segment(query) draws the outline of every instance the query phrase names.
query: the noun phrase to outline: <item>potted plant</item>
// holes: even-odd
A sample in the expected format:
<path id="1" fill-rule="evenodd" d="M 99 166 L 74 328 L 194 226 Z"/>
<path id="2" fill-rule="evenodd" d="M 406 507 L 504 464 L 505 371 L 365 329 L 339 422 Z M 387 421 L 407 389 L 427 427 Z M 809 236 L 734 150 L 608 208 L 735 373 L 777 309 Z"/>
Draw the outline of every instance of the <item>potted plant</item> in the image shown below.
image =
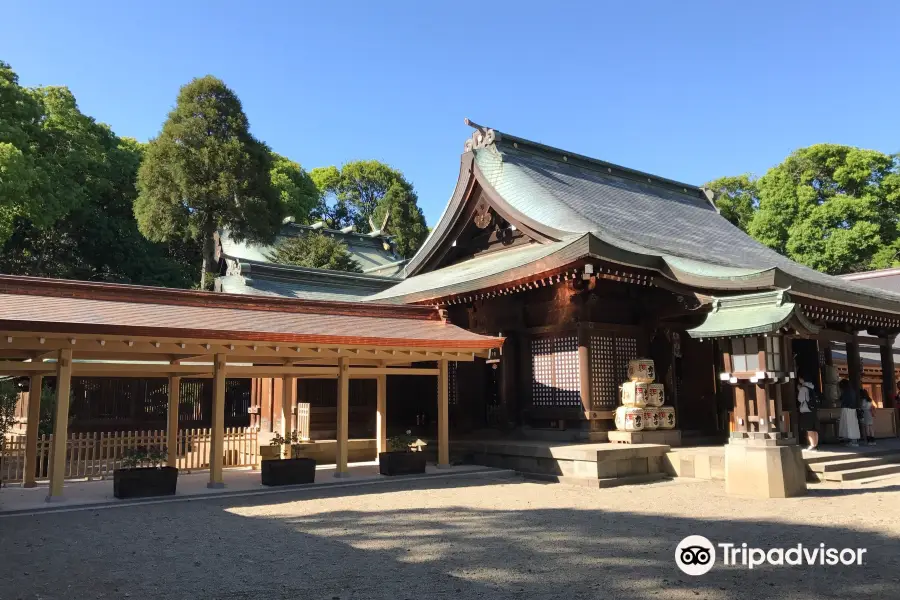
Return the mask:
<path id="1" fill-rule="evenodd" d="M 123 467 L 114 470 L 114 496 L 121 499 L 153 496 L 174 495 L 176 491 L 178 469 L 174 467 L 163 466 L 167 456 L 166 448 L 151 448 L 140 446 L 126 451 L 123 461 Z"/>
<path id="2" fill-rule="evenodd" d="M 420 474 L 425 472 L 425 455 L 422 449 L 425 443 L 411 435 L 411 430 L 406 430 L 405 434 L 392 437 L 387 440 L 389 451 L 378 454 L 380 474 L 389 476 L 413 474 Z"/>
<path id="3" fill-rule="evenodd" d="M 316 464 L 315 459 L 299 457 L 300 446 L 296 444 L 298 440 L 297 432 L 292 432 L 287 440 L 279 434 L 274 435 L 270 443 L 270 447 L 278 448 L 278 453 L 270 452 L 268 457 L 262 452 L 261 471 L 261 481 L 263 485 L 274 486 L 313 483 L 315 478 Z M 286 444 L 290 449 L 290 458 L 280 458 L 281 450 Z"/>
<path id="4" fill-rule="evenodd" d="M 289 450 L 285 447 L 298 442 L 298 436 L 297 432 L 291 432 L 286 439 L 278 433 L 274 434 L 268 445 L 260 445 L 260 458 L 262 461 L 276 459 L 287 458 Z"/>

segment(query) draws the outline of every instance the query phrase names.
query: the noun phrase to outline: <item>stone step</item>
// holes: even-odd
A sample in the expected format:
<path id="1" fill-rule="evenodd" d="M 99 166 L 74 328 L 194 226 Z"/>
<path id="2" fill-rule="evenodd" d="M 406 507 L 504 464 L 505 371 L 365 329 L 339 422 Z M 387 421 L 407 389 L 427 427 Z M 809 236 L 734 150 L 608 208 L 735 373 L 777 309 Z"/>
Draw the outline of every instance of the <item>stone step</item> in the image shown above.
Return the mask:
<path id="1" fill-rule="evenodd" d="M 844 460 L 863 457 L 879 457 L 893 455 L 900 456 L 900 449 L 893 447 L 878 447 L 860 446 L 857 448 L 849 448 L 839 451 L 829 451 L 825 450 L 812 453 L 804 450 L 803 455 L 804 462 L 809 466 L 814 464 Z"/>
<path id="2" fill-rule="evenodd" d="M 815 463 L 807 465 L 807 469 L 814 472 L 821 473 L 844 471 L 853 469 L 866 467 L 900 463 L 900 454 L 890 454 L 879 456 L 863 456 L 833 461 Z"/>
<path id="3" fill-rule="evenodd" d="M 824 473 L 824 480 L 830 482 L 839 482 L 852 481 L 871 478 L 900 473 L 900 464 L 890 464 L 886 465 L 882 465 L 858 468 L 841 471 Z"/>
<path id="4" fill-rule="evenodd" d="M 649 483 L 671 479 L 671 477 L 664 473 L 654 473 L 619 477 L 599 478 L 578 477 L 544 474 L 546 473 L 520 473 L 526 479 L 556 483 L 574 486 L 603 489 L 628 485 L 632 485 Z"/>

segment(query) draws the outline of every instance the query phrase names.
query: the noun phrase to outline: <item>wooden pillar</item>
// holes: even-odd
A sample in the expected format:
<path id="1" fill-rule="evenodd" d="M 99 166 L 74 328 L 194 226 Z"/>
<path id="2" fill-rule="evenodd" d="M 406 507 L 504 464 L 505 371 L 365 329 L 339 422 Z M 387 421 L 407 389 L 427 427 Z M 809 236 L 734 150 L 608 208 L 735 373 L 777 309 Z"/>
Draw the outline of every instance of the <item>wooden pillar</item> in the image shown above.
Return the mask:
<path id="1" fill-rule="evenodd" d="M 296 403 L 297 382 L 296 377 L 290 376 L 283 376 L 281 382 L 281 423 L 280 430 L 281 434 L 288 442 L 288 446 L 285 451 L 288 455 L 283 458 L 290 458 L 289 449 L 290 435 L 294 431 L 292 414 L 295 409 Z"/>
<path id="2" fill-rule="evenodd" d="M 583 326 L 579 325 L 578 332 L 578 349 L 580 396 L 581 396 L 582 409 L 586 419 L 590 418 L 591 409 L 590 386 L 589 339 L 589 331 Z"/>
<path id="3" fill-rule="evenodd" d="M 733 413 L 734 423 L 734 431 L 739 432 L 746 432 L 750 431 L 748 420 L 747 401 L 746 392 L 742 384 L 738 383 L 733 386 L 734 402 L 734 409 Z"/>
<path id="4" fill-rule="evenodd" d="M 339 375 L 338 373 L 337 399 L 336 469 L 334 475 L 336 477 L 345 477 L 349 475 L 348 468 L 349 424 L 349 358 L 341 357 L 338 361 Z"/>
<path id="5" fill-rule="evenodd" d="M 24 462 L 24 472 L 23 487 L 32 488 L 36 486 L 37 453 L 37 446 L 39 430 L 41 395 L 43 376 L 38 374 L 30 377 L 27 417 L 26 440 Z"/>
<path id="6" fill-rule="evenodd" d="M 896 391 L 896 383 L 894 380 L 894 369 L 893 348 L 890 335 L 884 341 L 880 347 L 882 375 L 882 399 L 884 408 L 894 408 L 894 395 Z"/>
<path id="7" fill-rule="evenodd" d="M 66 462 L 69 412 L 72 363 L 72 349 L 60 349 L 57 357 L 56 384 L 56 406 L 54 424 L 54 441 L 52 445 L 49 469 L 50 483 L 47 501 L 60 500 L 62 496 Z"/>
<path id="8" fill-rule="evenodd" d="M 769 395 L 766 383 L 760 382 L 756 384 L 756 402 L 758 431 L 763 432 L 772 431 L 769 406 Z"/>
<path id="9" fill-rule="evenodd" d="M 437 464 L 438 468 L 445 468 L 450 466 L 449 453 L 449 360 L 443 359 L 438 362 L 439 367 L 438 384 L 438 459 Z"/>
<path id="10" fill-rule="evenodd" d="M 177 467 L 178 425 L 179 415 L 180 395 L 181 377 L 175 376 L 170 376 L 168 380 L 168 400 L 167 423 L 167 434 L 166 438 L 167 452 L 167 464 L 171 467 Z"/>
<path id="11" fill-rule="evenodd" d="M 376 408 L 377 412 L 376 417 L 376 428 L 377 452 L 387 452 L 386 420 L 387 375 L 378 375 L 376 378 Z"/>
<path id="12" fill-rule="evenodd" d="M 221 488 L 225 487 L 223 476 L 224 446 L 224 423 L 225 403 L 226 355 L 217 353 L 214 358 L 212 424 L 209 462 L 210 468 L 210 477 L 207 488 Z"/>
<path id="13" fill-rule="evenodd" d="M 846 342 L 846 349 L 848 372 L 848 377 L 855 393 L 858 394 L 861 387 L 861 370 L 859 348 L 858 343 L 854 342 Z"/>

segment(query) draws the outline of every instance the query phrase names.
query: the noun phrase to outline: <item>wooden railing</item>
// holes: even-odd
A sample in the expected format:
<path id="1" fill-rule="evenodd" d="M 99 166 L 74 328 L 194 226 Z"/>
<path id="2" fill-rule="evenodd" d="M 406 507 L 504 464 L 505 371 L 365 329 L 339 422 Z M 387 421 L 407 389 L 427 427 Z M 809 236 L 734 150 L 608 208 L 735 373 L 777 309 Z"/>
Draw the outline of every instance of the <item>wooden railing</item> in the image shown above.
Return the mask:
<path id="1" fill-rule="evenodd" d="M 67 444 L 65 479 L 109 479 L 115 469 L 121 467 L 124 457 L 128 450 L 142 446 L 153 448 L 164 448 L 166 444 L 166 432 L 162 430 L 155 431 L 74 433 L 70 435 Z M 179 429 L 177 440 L 177 468 L 187 472 L 208 469 L 211 438 L 211 429 Z M 224 443 L 224 467 L 256 466 L 258 462 L 258 435 L 255 429 L 245 428 L 226 428 Z M 0 483 L 22 482 L 24 474 L 25 436 L 15 436 L 8 439 L 0 457 Z M 49 459 L 54 442 L 53 435 L 39 436 L 37 446 L 36 479 L 47 479 Z"/>

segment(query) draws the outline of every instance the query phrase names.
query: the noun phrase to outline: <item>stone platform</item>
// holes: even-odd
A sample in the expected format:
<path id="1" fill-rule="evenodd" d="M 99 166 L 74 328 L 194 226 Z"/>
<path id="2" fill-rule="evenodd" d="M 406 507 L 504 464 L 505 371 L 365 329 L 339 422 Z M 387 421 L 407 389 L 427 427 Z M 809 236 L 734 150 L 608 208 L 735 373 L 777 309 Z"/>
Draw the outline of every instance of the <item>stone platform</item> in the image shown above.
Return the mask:
<path id="1" fill-rule="evenodd" d="M 451 446 L 452 457 L 465 463 L 515 470 L 528 478 L 594 487 L 606 487 L 664 479 L 668 477 L 665 467 L 665 456 L 670 448 L 665 444 L 565 443 L 537 440 L 503 440 L 493 441 L 471 440 L 454 440 Z"/>
<path id="2" fill-rule="evenodd" d="M 609 431 L 607 434 L 608 441 L 612 443 L 635 444 L 663 444 L 672 447 L 681 446 L 681 431 L 676 429 L 665 430 L 659 429 L 650 431 Z"/>

